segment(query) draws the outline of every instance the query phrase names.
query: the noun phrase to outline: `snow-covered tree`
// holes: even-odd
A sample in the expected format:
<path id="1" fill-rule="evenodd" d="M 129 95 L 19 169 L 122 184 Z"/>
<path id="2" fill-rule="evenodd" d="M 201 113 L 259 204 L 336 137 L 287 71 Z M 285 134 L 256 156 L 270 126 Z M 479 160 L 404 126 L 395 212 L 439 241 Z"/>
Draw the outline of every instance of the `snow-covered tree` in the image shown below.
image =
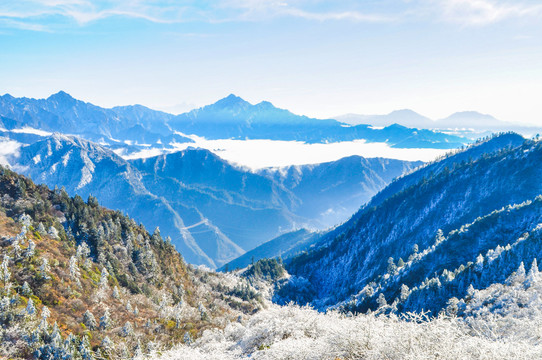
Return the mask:
<path id="1" fill-rule="evenodd" d="M 383 293 L 380 293 L 377 299 L 377 304 L 379 308 L 381 308 L 387 306 L 387 302 Z"/>
<path id="2" fill-rule="evenodd" d="M 31 296 L 33 294 L 32 290 L 29 285 L 27 281 L 25 281 L 21 289 L 21 294 L 27 297 Z"/>
<path id="3" fill-rule="evenodd" d="M 50 267 L 48 261 L 48 259 L 44 257 L 43 259 L 42 257 L 42 263 L 39 269 L 40 276 L 45 279 L 49 280 L 50 278 L 50 276 L 48 274 L 49 270 L 50 272 Z"/>
<path id="4" fill-rule="evenodd" d="M 9 263 L 10 259 L 8 255 L 4 255 L 2 263 L 0 266 L 0 277 L 3 284 L 4 290 L 4 294 L 7 295 L 11 286 L 10 277 L 11 279 L 11 273 L 9 269 Z"/>
<path id="5" fill-rule="evenodd" d="M 100 319 L 100 323 L 99 325 L 101 330 L 105 330 L 108 329 L 112 326 L 112 322 L 110 316 L 109 311 L 110 310 L 106 309 L 103 316 Z"/>
<path id="6" fill-rule="evenodd" d="M 27 304 L 26 309 L 25 311 L 28 316 L 33 317 L 36 313 L 36 309 L 33 301 L 32 298 L 29 298 Z"/>
<path id="7" fill-rule="evenodd" d="M 77 257 L 73 255 L 70 259 L 69 266 L 70 276 L 80 288 L 81 285 L 80 278 L 80 271 L 77 262 Z"/>
<path id="8" fill-rule="evenodd" d="M 129 321 L 127 321 L 121 330 L 121 335 L 125 337 L 126 337 L 130 336 L 134 334 L 133 327 L 132 323 Z"/>
<path id="9" fill-rule="evenodd" d="M 96 329 L 98 325 L 94 316 L 87 308 L 83 316 L 83 323 L 87 328 L 91 330 L 95 330 Z"/>
<path id="10" fill-rule="evenodd" d="M 45 228 L 45 227 L 42 222 L 39 222 L 37 229 L 38 233 L 43 236 L 47 234 L 47 232 Z"/>
<path id="11" fill-rule="evenodd" d="M 120 299 L 120 293 L 117 286 L 114 286 L 112 294 L 112 297 L 116 299 Z"/>
<path id="12" fill-rule="evenodd" d="M 28 241 L 28 246 L 26 250 L 25 251 L 24 256 L 27 258 L 31 258 L 35 253 L 35 244 L 31 238 L 29 238 Z"/>
<path id="13" fill-rule="evenodd" d="M 50 226 L 49 231 L 48 229 L 48 234 L 51 238 L 55 239 L 59 239 L 59 236 L 58 231 L 54 226 Z"/>

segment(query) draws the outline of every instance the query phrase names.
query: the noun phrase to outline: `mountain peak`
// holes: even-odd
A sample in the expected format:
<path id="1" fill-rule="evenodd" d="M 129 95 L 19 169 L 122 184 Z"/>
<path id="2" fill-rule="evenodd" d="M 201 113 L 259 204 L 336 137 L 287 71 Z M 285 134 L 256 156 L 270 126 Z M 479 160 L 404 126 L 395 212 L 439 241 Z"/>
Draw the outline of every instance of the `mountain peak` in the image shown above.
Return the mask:
<path id="1" fill-rule="evenodd" d="M 63 102 L 73 102 L 77 100 L 72 97 L 72 96 L 64 91 L 62 91 L 62 90 L 52 95 L 46 100 L 50 100 L 55 101 L 60 103 Z"/>
<path id="2" fill-rule="evenodd" d="M 224 108 L 230 108 L 249 105 L 251 104 L 249 103 L 240 97 L 237 96 L 233 94 L 231 94 L 226 97 L 220 100 L 212 105 Z"/>

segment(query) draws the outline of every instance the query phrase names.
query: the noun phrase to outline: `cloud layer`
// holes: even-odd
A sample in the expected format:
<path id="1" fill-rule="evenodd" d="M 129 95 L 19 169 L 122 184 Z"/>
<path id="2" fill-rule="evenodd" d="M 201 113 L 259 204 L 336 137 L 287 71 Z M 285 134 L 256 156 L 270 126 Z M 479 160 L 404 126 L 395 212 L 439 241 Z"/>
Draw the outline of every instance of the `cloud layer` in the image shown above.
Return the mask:
<path id="1" fill-rule="evenodd" d="M 486 25 L 513 18 L 542 18 L 542 4 L 529 0 L 512 1 L 508 0 L 424 0 L 382 1 L 368 5 L 356 1 L 306 0 L 277 1 L 273 0 L 220 0 L 214 1 L 164 0 L 19 0 L 0 3 L 0 23 L 3 27 L 42 31 L 50 30 L 54 24 L 62 20 L 81 26 L 111 17 L 120 17 L 142 19 L 155 23 L 177 23 L 193 21 L 200 22 L 257 21 L 281 17 L 288 17 L 316 21 L 347 21 L 371 23 L 397 21 L 442 21 L 475 26 Z"/>

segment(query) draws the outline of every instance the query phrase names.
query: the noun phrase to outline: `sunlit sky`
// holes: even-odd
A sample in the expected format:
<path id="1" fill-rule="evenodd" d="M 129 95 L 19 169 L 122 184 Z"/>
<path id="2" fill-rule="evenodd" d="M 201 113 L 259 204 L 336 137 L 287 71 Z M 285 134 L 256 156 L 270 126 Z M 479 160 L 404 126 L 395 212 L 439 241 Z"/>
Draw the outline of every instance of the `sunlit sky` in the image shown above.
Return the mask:
<path id="1" fill-rule="evenodd" d="M 264 100 L 297 113 L 321 118 L 348 113 L 387 113 L 397 109 L 409 108 L 434 119 L 445 117 L 456 111 L 473 110 L 491 114 L 502 120 L 542 123 L 542 109 L 539 98 L 542 91 L 542 6 L 539 0 L 419 0 L 342 1 L 320 0 L 218 0 L 214 1 L 176 0 L 19 0 L 0 2 L 0 94 L 42 98 L 63 89 L 77 98 L 107 107 L 137 103 L 175 113 L 214 102 L 232 92 L 254 103 Z"/>

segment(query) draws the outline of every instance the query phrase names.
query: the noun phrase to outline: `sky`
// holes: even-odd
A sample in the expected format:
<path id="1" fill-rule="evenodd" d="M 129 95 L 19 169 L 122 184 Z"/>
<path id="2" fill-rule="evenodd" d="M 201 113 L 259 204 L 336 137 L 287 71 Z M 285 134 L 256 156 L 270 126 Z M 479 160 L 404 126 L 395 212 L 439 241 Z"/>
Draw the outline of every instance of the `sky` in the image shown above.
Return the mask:
<path id="1" fill-rule="evenodd" d="M 384 114 L 394 110 L 408 108 L 434 119 L 443 118 L 456 111 L 473 110 L 489 114 L 506 121 L 542 124 L 542 109 L 539 98 L 542 91 L 542 5 L 539 0 L 334 0 L 202 0 L 20 0 L 0 2 L 0 94 L 43 98 L 62 89 L 75 97 L 105 107 L 138 104 L 175 113 L 212 103 L 232 93 L 254 103 L 267 100 L 294 113 L 323 118 L 349 113 Z"/>

